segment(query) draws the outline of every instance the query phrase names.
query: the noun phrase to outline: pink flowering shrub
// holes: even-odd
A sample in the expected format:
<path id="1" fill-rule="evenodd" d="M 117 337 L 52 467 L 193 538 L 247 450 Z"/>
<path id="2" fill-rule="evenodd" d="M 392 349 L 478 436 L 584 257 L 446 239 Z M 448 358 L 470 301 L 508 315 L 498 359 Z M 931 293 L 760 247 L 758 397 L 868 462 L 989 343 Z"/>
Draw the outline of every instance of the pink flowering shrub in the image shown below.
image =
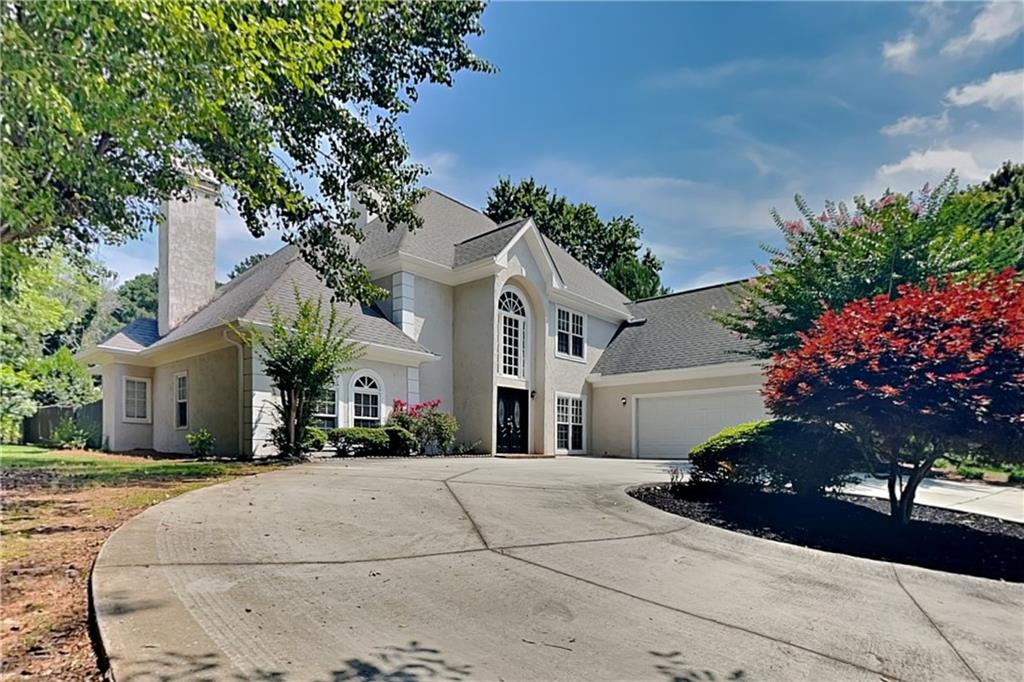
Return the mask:
<path id="1" fill-rule="evenodd" d="M 988 229 L 976 224 L 951 224 L 943 210 L 956 191 L 956 178 L 951 174 L 939 186 L 905 194 L 888 192 L 873 202 L 857 196 L 852 210 L 842 203 L 826 202 L 824 211 L 813 212 L 800 196 L 796 202 L 802 218 L 788 221 L 772 211 L 783 240 L 782 247 L 765 247 L 769 262 L 758 266 L 758 276 L 735 286 L 738 302 L 733 310 L 716 312 L 712 316 L 729 329 L 752 341 L 757 355 L 766 359 L 800 345 L 799 334 L 810 330 L 815 320 L 827 311 L 840 309 L 851 301 L 883 294 L 897 296 L 901 285 L 925 283 L 929 278 L 951 275 L 954 279 L 1015 266 L 1024 248 L 1024 230 Z"/>
<path id="2" fill-rule="evenodd" d="M 458 424 L 454 416 L 439 409 L 442 401 L 438 398 L 413 404 L 395 398 L 388 422 L 388 426 L 399 426 L 412 433 L 416 440 L 419 452 L 435 452 L 439 454 L 447 454 L 454 445 Z"/>

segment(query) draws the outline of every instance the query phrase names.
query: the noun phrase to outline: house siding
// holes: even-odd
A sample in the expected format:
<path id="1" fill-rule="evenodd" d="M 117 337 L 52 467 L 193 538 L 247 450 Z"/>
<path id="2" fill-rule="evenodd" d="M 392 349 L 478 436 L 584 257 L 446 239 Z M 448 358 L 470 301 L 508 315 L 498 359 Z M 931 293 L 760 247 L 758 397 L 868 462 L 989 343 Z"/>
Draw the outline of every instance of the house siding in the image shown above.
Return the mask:
<path id="1" fill-rule="evenodd" d="M 121 363 L 112 363 L 102 368 L 103 394 L 103 432 L 105 443 L 112 451 L 121 452 L 137 449 L 153 449 L 153 423 L 155 419 L 152 392 L 156 389 L 153 385 L 153 372 L 152 368 L 129 365 Z M 150 424 L 124 422 L 124 380 L 125 376 L 149 378 L 151 382 L 151 394 L 149 407 Z"/>
<path id="2" fill-rule="evenodd" d="M 153 393 L 153 448 L 160 452 L 181 453 L 191 452 L 184 435 L 201 428 L 207 428 L 215 438 L 214 454 L 225 456 L 236 456 L 239 452 L 239 414 L 237 349 L 229 347 L 160 366 L 154 370 Z M 182 430 L 175 427 L 175 393 L 174 376 L 185 371 L 188 377 L 188 426 Z"/>
<path id="3" fill-rule="evenodd" d="M 460 426 L 458 437 L 460 442 L 468 444 L 479 443 L 479 448 L 486 452 L 494 452 L 495 369 L 494 360 L 494 312 L 496 297 L 495 278 L 489 277 L 453 288 L 453 330 L 452 357 L 458 358 L 458 362 L 453 364 L 453 409 Z"/>

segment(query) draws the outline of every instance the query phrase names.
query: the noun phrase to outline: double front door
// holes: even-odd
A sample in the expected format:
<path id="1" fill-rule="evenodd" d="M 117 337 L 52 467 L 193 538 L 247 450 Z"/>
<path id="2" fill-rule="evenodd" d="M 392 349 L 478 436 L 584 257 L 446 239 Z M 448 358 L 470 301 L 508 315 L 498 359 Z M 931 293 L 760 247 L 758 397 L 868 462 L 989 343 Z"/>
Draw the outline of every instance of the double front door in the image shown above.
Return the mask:
<path id="1" fill-rule="evenodd" d="M 527 453 L 528 415 L 528 391 L 521 389 L 499 387 L 497 394 L 497 453 Z"/>

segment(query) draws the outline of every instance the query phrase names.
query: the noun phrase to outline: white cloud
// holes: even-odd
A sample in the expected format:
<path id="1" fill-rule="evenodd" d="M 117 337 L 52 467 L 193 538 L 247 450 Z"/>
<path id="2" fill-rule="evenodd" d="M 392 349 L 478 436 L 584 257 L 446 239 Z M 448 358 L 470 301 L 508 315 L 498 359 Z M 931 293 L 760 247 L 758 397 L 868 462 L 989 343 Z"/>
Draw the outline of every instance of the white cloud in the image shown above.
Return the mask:
<path id="1" fill-rule="evenodd" d="M 946 101 L 951 105 L 961 107 L 980 104 L 991 109 L 997 109 L 1007 106 L 1013 106 L 1020 107 L 1024 106 L 1024 69 L 995 73 L 989 76 L 986 80 L 973 83 L 957 88 L 951 88 L 946 95 Z"/>
<path id="2" fill-rule="evenodd" d="M 719 266 L 700 273 L 694 276 L 679 282 L 671 282 L 674 291 L 685 291 L 742 279 L 754 276 L 752 265 L 740 268 Z"/>
<path id="3" fill-rule="evenodd" d="M 768 71 L 792 70 L 804 67 L 806 63 L 793 59 L 772 59 L 751 58 L 747 59 L 739 59 L 703 66 L 685 66 L 654 75 L 646 79 L 646 84 L 656 89 L 698 88 L 715 86 L 726 80 L 758 74 Z"/>
<path id="4" fill-rule="evenodd" d="M 1014 37 L 1024 29 L 1024 5 L 1018 0 L 1001 1 L 993 0 L 980 10 L 972 22 L 968 33 L 951 40 L 943 47 L 942 52 L 948 55 L 959 55 L 971 49 L 991 46 Z"/>
<path id="5" fill-rule="evenodd" d="M 677 245 L 665 242 L 653 241 L 645 241 L 644 246 L 651 249 L 654 254 L 663 261 L 668 263 L 689 261 L 695 259 L 701 251 L 699 247 L 689 248 L 684 248 Z"/>
<path id="6" fill-rule="evenodd" d="M 948 113 L 944 111 L 940 116 L 904 116 L 894 123 L 883 127 L 880 133 L 891 137 L 905 135 L 926 135 L 947 132 L 950 128 Z"/>
<path id="7" fill-rule="evenodd" d="M 888 66 L 896 71 L 911 72 L 916 69 L 916 58 L 919 47 L 918 39 L 912 34 L 908 33 L 897 41 L 891 42 L 887 41 L 883 43 L 882 54 Z"/>
<path id="8" fill-rule="evenodd" d="M 892 177 L 910 172 L 915 173 L 925 172 L 933 174 L 944 174 L 951 169 L 955 169 L 961 177 L 971 180 L 981 179 L 985 176 L 971 152 L 957 149 L 948 148 L 944 149 L 929 149 L 922 151 L 912 151 L 903 159 L 897 163 L 884 165 L 879 168 L 878 174 L 883 177 Z"/>
<path id="9" fill-rule="evenodd" d="M 125 246 L 115 247 L 102 246 L 96 253 L 96 259 L 101 262 L 110 270 L 115 273 L 115 286 L 120 284 L 140 274 L 153 272 L 157 265 L 157 256 L 155 247 L 151 256 L 132 254 Z"/>

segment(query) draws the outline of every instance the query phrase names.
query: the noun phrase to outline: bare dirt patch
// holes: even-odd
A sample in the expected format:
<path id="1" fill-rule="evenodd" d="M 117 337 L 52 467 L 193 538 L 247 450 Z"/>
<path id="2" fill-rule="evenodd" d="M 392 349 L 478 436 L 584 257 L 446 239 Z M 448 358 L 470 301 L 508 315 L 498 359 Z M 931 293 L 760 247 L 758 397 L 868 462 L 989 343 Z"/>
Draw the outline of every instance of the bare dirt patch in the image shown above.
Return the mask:
<path id="1" fill-rule="evenodd" d="M 164 463 L 154 472 L 152 459 L 81 453 L 83 467 L 115 467 L 117 476 L 82 476 L 77 467 L 54 466 L 52 452 L 4 447 L 2 465 L 2 517 L 0 523 L 2 618 L 0 625 L 0 648 L 3 652 L 0 676 L 3 680 L 49 678 L 66 681 L 103 679 L 88 631 L 88 579 L 93 560 L 108 536 L 120 525 L 149 506 L 179 494 L 241 474 L 253 473 L 255 467 L 237 464 L 218 469 L 212 477 L 195 476 L 195 463 Z M 39 455 L 37 467 L 28 458 Z M 76 455 L 60 453 L 61 459 Z"/>

